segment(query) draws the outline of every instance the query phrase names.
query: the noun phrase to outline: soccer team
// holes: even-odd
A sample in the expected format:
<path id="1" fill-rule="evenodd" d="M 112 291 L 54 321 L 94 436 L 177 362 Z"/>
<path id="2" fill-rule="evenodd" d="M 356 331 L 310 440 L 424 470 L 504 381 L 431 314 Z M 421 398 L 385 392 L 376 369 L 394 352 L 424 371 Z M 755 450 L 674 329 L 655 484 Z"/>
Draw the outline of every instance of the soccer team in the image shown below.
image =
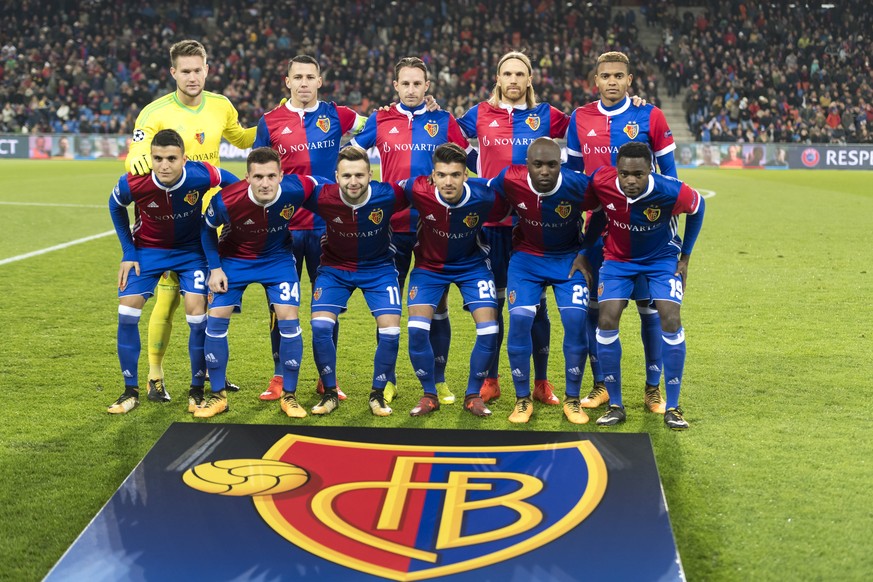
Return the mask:
<path id="1" fill-rule="evenodd" d="M 394 86 L 400 101 L 365 118 L 348 108 L 317 100 L 322 78 L 318 61 L 308 55 L 291 58 L 285 82 L 291 97 L 261 118 L 256 128 L 241 129 L 234 107 L 222 96 L 203 90 L 208 70 L 205 48 L 197 41 L 181 41 L 170 49 L 171 69 L 178 90 L 147 105 L 138 118 L 126 169 L 110 198 L 110 211 L 124 252 L 119 273 L 118 352 L 126 389 L 108 411 L 124 414 L 138 405 L 139 318 L 146 299 L 159 289 L 149 327 L 149 401 L 169 401 L 161 363 L 181 290 L 190 329 L 189 346 L 192 373 L 188 410 L 205 419 L 228 409 L 227 392 L 238 388 L 226 379 L 229 321 L 249 283 L 263 284 L 272 315 L 274 375 L 261 400 L 280 400 L 281 409 L 292 419 L 308 415 L 295 396 L 304 343 L 298 313 L 303 262 L 312 284 L 311 334 L 321 397 L 311 414 L 330 414 L 346 396 L 337 386 L 337 321 L 354 289 L 361 289 L 377 324 L 377 343 L 369 405 L 374 416 L 388 416 L 397 390 L 395 367 L 399 347 L 402 297 L 407 296 L 409 357 L 424 394 L 409 414 L 423 416 L 456 401 L 444 378 L 451 336 L 446 298 L 449 285 L 456 284 L 477 328 L 463 408 L 475 416 L 490 416 L 487 402 L 501 395 L 496 371 L 504 334 L 516 399 L 509 422 L 528 423 L 536 403 L 561 405 L 547 376 L 550 332 L 544 289 L 552 286 L 564 333 L 564 416 L 574 425 L 589 422 L 585 409 L 609 405 L 596 424 L 607 427 L 623 421 L 619 317 L 630 298 L 637 302 L 646 357 L 645 405 L 674 430 L 689 427 L 678 404 L 686 351 L 680 313 L 690 254 L 703 222 L 704 201 L 696 191 L 676 179 L 673 138 L 660 109 L 629 98 L 630 64 L 624 53 L 604 53 L 597 61 L 595 76 L 601 99 L 568 115 L 535 99 L 529 58 L 512 51 L 499 60 L 493 96 L 456 119 L 427 96 L 430 75 L 422 59 L 407 57 L 396 64 Z M 222 135 L 239 148 L 254 147 L 247 158 L 245 181 L 219 169 L 218 145 Z M 367 148 L 379 149 L 382 182 L 373 181 Z M 589 359 L 595 381 L 591 392 L 581 397 L 582 372 Z M 556 138 L 567 138 L 568 161 L 563 164 Z M 125 205 L 135 204 L 136 223 L 132 235 Z M 678 214 L 687 213 L 683 240 L 678 237 Z M 505 335 L 502 312 L 508 299 L 509 328 Z M 348 147 L 339 146 L 343 135 L 354 136 Z M 666 402 L 658 388 L 664 371 Z"/>

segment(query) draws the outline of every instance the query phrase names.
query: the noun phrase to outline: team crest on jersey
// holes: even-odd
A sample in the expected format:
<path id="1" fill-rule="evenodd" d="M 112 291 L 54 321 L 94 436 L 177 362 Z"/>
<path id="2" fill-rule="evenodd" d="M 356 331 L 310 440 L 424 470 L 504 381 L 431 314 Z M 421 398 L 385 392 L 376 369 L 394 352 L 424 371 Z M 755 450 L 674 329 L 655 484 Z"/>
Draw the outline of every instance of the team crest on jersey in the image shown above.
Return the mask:
<path id="1" fill-rule="evenodd" d="M 628 138 L 632 140 L 636 138 L 639 133 L 639 126 L 637 122 L 628 122 L 623 129 L 623 131 L 628 137 Z"/>
<path id="2" fill-rule="evenodd" d="M 313 292 L 313 299 L 317 301 L 321 298 L 323 291 L 321 287 L 317 287 Z"/>
<path id="3" fill-rule="evenodd" d="M 572 208 L 569 202 L 564 202 L 560 203 L 555 209 L 556 213 L 562 218 L 565 219 L 571 214 Z"/>
<path id="4" fill-rule="evenodd" d="M 525 121 L 525 122 L 529 127 L 532 131 L 537 131 L 540 126 L 540 118 L 538 115 L 530 114 Z"/>
<path id="5" fill-rule="evenodd" d="M 370 221 L 377 225 L 381 223 L 384 217 L 384 213 L 382 209 L 372 210 L 368 218 Z"/>
<path id="6" fill-rule="evenodd" d="M 295 211 L 295 207 L 289 204 L 283 207 L 283 208 L 279 214 L 286 220 L 290 220 Z"/>
<path id="7" fill-rule="evenodd" d="M 428 121 L 428 123 L 424 125 L 424 128 L 430 137 L 435 137 L 439 130 L 439 125 L 432 121 Z"/>
<path id="8" fill-rule="evenodd" d="M 650 206 L 645 209 L 643 213 L 647 218 L 651 222 L 655 222 L 660 217 L 661 211 L 658 207 L 654 206 Z"/>
<path id="9" fill-rule="evenodd" d="M 516 292 L 515 290 L 511 290 L 508 295 L 508 300 L 510 304 L 514 304 L 516 300 Z"/>
<path id="10" fill-rule="evenodd" d="M 205 139 L 205 132 L 197 132 L 199 133 L 195 133 L 195 140 L 201 145 L 204 143 Z"/>
<path id="11" fill-rule="evenodd" d="M 412 286 L 414 287 L 411 287 L 408 294 L 410 300 L 414 300 L 417 295 L 418 291 L 418 290 L 417 286 Z"/>
<path id="12" fill-rule="evenodd" d="M 184 196 L 184 201 L 193 207 L 198 201 L 200 197 L 200 192 L 193 190 L 189 192 Z"/>
<path id="13" fill-rule="evenodd" d="M 321 115 L 323 116 L 319 116 L 315 124 L 319 129 L 326 133 L 330 130 L 330 126 L 331 124 L 330 120 L 327 116 Z"/>
<path id="14" fill-rule="evenodd" d="M 470 213 L 464 218 L 463 222 L 467 227 L 471 229 L 475 227 L 479 222 L 479 215 L 475 213 Z"/>
<path id="15" fill-rule="evenodd" d="M 361 443 L 290 434 L 277 441 L 262 458 L 222 459 L 192 467 L 181 476 L 187 486 L 207 494 L 251 497 L 257 514 L 279 535 L 308 552 L 351 569 L 391 580 L 418 580 L 438 578 L 471 571 L 521 556 L 547 545 L 584 521 L 602 502 L 609 477 L 603 457 L 593 442 L 580 440 L 544 444 L 474 447 Z"/>

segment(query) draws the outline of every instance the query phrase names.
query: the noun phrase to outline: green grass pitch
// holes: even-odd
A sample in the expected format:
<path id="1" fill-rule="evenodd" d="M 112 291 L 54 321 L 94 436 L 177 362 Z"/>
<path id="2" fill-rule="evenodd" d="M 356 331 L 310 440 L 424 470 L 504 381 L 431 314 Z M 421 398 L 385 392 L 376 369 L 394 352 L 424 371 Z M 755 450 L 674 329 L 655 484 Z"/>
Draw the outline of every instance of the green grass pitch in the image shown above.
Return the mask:
<path id="1" fill-rule="evenodd" d="M 629 309 L 623 320 L 625 398 L 629 420 L 612 432 L 646 432 L 651 436 L 683 564 L 689 580 L 862 580 L 873 572 L 870 536 L 873 531 L 873 424 L 871 342 L 873 174 L 860 172 L 687 170 L 680 176 L 694 186 L 717 193 L 707 200 L 706 222 L 692 258 L 683 315 L 689 345 L 682 403 L 692 430 L 675 434 L 642 408 L 643 369 L 637 316 Z M 146 402 L 126 417 L 109 416 L 104 410 L 123 391 L 115 351 L 117 310 L 115 283 L 121 250 L 113 234 L 12 262 L 5 260 L 113 230 L 105 204 L 122 167 L 120 162 L 2 161 L 0 171 L 0 453 L 0 579 L 33 580 L 43 577 L 172 421 L 194 422 L 185 411 L 187 326 L 178 312 L 165 371 L 173 401 L 166 406 Z M 503 353 L 504 396 L 493 405 L 494 416 L 480 421 L 463 412 L 459 402 L 421 420 L 407 415 L 420 393 L 402 342 L 397 366 L 401 393 L 390 418 L 374 418 L 367 407 L 374 343 L 374 325 L 358 293 L 341 323 L 339 381 L 350 398 L 329 418 L 307 417 L 301 424 L 482 429 L 598 431 L 593 422 L 578 429 L 563 420 L 560 409 L 538 406 L 530 426 L 512 427 L 506 419 L 514 399 Z M 242 313 L 232 321 L 230 376 L 243 390 L 231 396 L 231 412 L 209 422 L 290 424 L 277 405 L 257 400 L 272 374 L 263 292 L 258 287 L 246 294 Z M 453 340 L 448 380 L 462 395 L 474 326 L 454 294 L 452 304 Z M 593 543 L 580 551 L 580 568 L 594 576 L 613 550 Z M 314 405 L 316 376 L 307 344 L 300 391 L 305 405 Z M 561 326 L 553 312 L 551 380 L 561 387 Z M 227 168 L 242 176 L 241 164 L 228 164 Z M 147 372 L 143 354 L 139 377 Z M 582 389 L 591 385 L 588 371 Z"/>

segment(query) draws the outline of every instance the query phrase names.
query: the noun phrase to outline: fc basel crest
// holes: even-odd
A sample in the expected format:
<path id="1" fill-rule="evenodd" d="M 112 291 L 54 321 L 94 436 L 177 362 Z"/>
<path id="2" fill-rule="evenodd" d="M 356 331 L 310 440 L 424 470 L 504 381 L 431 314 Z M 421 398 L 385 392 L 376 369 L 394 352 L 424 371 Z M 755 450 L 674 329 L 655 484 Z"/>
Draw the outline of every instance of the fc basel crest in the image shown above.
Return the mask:
<path id="1" fill-rule="evenodd" d="M 628 137 L 628 138 L 632 140 L 636 138 L 639 133 L 639 126 L 637 122 L 628 122 L 623 129 L 623 131 Z"/>
<path id="2" fill-rule="evenodd" d="M 200 197 L 200 192 L 193 190 L 189 192 L 184 196 L 184 201 L 193 207 L 198 201 Z"/>
<path id="3" fill-rule="evenodd" d="M 572 210 L 571 206 L 568 202 L 564 201 L 559 204 L 555 209 L 556 213 L 562 218 L 565 219 L 569 216 Z"/>
<path id="4" fill-rule="evenodd" d="M 195 133 L 195 138 L 197 142 L 201 145 L 204 143 L 205 139 L 205 132 L 197 132 L 199 133 Z"/>
<path id="5" fill-rule="evenodd" d="M 647 218 L 651 222 L 655 222 L 660 217 L 661 211 L 658 207 L 654 206 L 650 206 L 645 209 L 643 213 Z"/>
<path id="6" fill-rule="evenodd" d="M 537 131 L 540 126 L 540 116 L 532 114 L 526 118 L 525 122 L 529 127 L 532 131 Z"/>
<path id="7" fill-rule="evenodd" d="M 321 287 L 317 287 L 313 292 L 313 298 L 318 301 L 321 297 L 323 292 Z"/>
<path id="8" fill-rule="evenodd" d="M 431 138 L 435 137 L 439 130 L 439 125 L 432 121 L 427 121 L 429 122 L 423 126 L 425 130 Z"/>
<path id="9" fill-rule="evenodd" d="M 290 220 L 292 215 L 294 214 L 295 208 L 294 206 L 289 204 L 289 205 L 284 206 L 280 213 L 280 215 L 286 220 Z"/>
<path id="10" fill-rule="evenodd" d="M 315 123 L 316 127 L 317 127 L 325 133 L 327 133 L 330 129 L 331 124 L 330 120 L 327 116 L 321 115 L 323 116 L 319 116 Z"/>
<path id="11" fill-rule="evenodd" d="M 409 299 L 412 300 L 417 296 L 418 290 L 417 286 L 412 286 L 409 291 Z"/>
<path id="12" fill-rule="evenodd" d="M 472 229 L 478 224 L 479 220 L 479 215 L 475 213 L 470 213 L 464 218 L 463 222 L 468 228 Z"/>
<path id="13" fill-rule="evenodd" d="M 469 447 L 358 443 L 290 433 L 276 442 L 261 459 L 226 459 L 198 465 L 187 470 L 181 479 L 190 487 L 207 493 L 231 496 L 251 496 L 260 518 L 285 539 L 313 554 L 355 570 L 394 580 L 422 580 L 466 572 L 525 554 L 551 542 L 582 523 L 602 501 L 607 485 L 606 465 L 597 448 L 589 441 L 503 446 Z"/>
<path id="14" fill-rule="evenodd" d="M 598 297 L 602 296 L 604 291 L 604 285 L 601 281 L 598 286 Z"/>
<path id="15" fill-rule="evenodd" d="M 515 290 L 511 290 L 508 295 L 508 299 L 510 304 L 514 304 L 516 300 L 516 294 Z"/>
<path id="16" fill-rule="evenodd" d="M 377 225 L 381 223 L 384 217 L 384 213 L 382 209 L 372 210 L 368 218 L 370 221 Z"/>

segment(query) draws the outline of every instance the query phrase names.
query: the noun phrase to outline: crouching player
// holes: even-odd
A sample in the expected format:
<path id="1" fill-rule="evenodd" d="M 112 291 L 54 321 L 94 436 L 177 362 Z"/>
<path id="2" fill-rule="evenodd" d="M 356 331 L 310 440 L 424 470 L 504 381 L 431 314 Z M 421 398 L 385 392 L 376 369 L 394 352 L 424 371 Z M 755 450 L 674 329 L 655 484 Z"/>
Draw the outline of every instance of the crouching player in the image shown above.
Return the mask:
<path id="1" fill-rule="evenodd" d="M 600 310 L 596 335 L 600 360 L 610 401 L 609 410 L 595 422 L 601 426 L 612 426 L 626 420 L 621 391 L 621 344 L 619 340 L 619 320 L 633 290 L 638 275 L 647 279 L 650 292 L 660 316 L 662 335 L 662 354 L 666 393 L 665 424 L 674 431 L 689 428 L 678 403 L 686 354 L 686 345 L 680 314 L 690 255 L 702 226 L 705 204 L 699 193 L 679 180 L 652 173 L 652 155 L 646 143 L 630 142 L 619 148 L 615 167 L 601 167 L 592 176 L 592 182 L 583 204 L 584 209 L 602 208 L 606 215 L 608 235 L 605 239 L 604 256 L 598 291 Z M 687 213 L 683 242 L 678 235 L 678 214 Z"/>
<path id="2" fill-rule="evenodd" d="M 283 367 L 283 395 L 280 408 L 290 417 L 305 417 L 306 413 L 297 402 L 296 391 L 303 346 L 298 316 L 299 298 L 299 285 L 289 239 L 288 223 L 296 210 L 311 196 L 316 184 L 312 178 L 282 174 L 279 154 L 270 148 L 256 148 L 247 156 L 246 180 L 221 191 L 212 198 L 203 220 L 201 240 L 210 268 L 208 283 L 211 297 L 205 343 L 205 357 L 211 380 L 212 392 L 194 411 L 194 417 L 208 418 L 228 410 L 227 394 L 224 388 L 229 352 L 227 337 L 231 313 L 241 304 L 243 294 L 248 284 L 259 283 L 264 286 L 277 315 L 280 334 L 279 352 Z M 219 241 L 216 231 L 221 225 L 225 226 Z"/>
<path id="3" fill-rule="evenodd" d="M 179 274 L 189 329 L 189 352 L 192 374 L 189 402 L 201 400 L 206 372 L 203 347 L 206 324 L 206 260 L 200 242 L 201 198 L 210 188 L 232 184 L 237 181 L 236 177 L 207 163 L 186 161 L 183 138 L 174 129 L 157 131 L 150 145 L 152 170 L 145 175 L 126 174 L 120 178 L 109 199 L 109 209 L 124 254 L 118 274 L 119 316 L 117 339 L 118 353 L 126 390 L 107 411 L 113 414 L 125 414 L 138 404 L 138 360 L 142 349 L 138 325 L 145 302 L 152 295 L 163 271 L 173 271 Z M 162 383 L 150 380 L 147 397 L 150 401 L 169 402 L 170 396 Z M 136 222 L 132 235 L 127 207 L 134 202 Z"/>
<path id="4" fill-rule="evenodd" d="M 429 335 L 435 308 L 452 282 L 461 290 L 465 309 L 470 311 L 476 326 L 476 339 L 470 358 L 468 382 L 463 408 L 475 416 L 490 416 L 491 412 L 480 397 L 480 390 L 496 351 L 498 334 L 496 289 L 487 260 L 487 250 L 479 234 L 485 221 L 500 221 L 508 215 L 508 206 L 501 201 L 495 208 L 495 194 L 484 179 L 467 180 L 466 152 L 453 142 L 438 146 L 433 156 L 433 170 L 430 177 L 422 176 L 408 182 L 405 187 L 409 198 L 420 216 L 417 242 L 414 248 L 415 265 L 410 278 L 407 302 L 408 307 L 409 353 L 413 368 L 424 389 L 424 396 L 410 412 L 411 416 L 421 416 L 439 409 L 440 405 L 434 374 L 434 352 Z"/>

